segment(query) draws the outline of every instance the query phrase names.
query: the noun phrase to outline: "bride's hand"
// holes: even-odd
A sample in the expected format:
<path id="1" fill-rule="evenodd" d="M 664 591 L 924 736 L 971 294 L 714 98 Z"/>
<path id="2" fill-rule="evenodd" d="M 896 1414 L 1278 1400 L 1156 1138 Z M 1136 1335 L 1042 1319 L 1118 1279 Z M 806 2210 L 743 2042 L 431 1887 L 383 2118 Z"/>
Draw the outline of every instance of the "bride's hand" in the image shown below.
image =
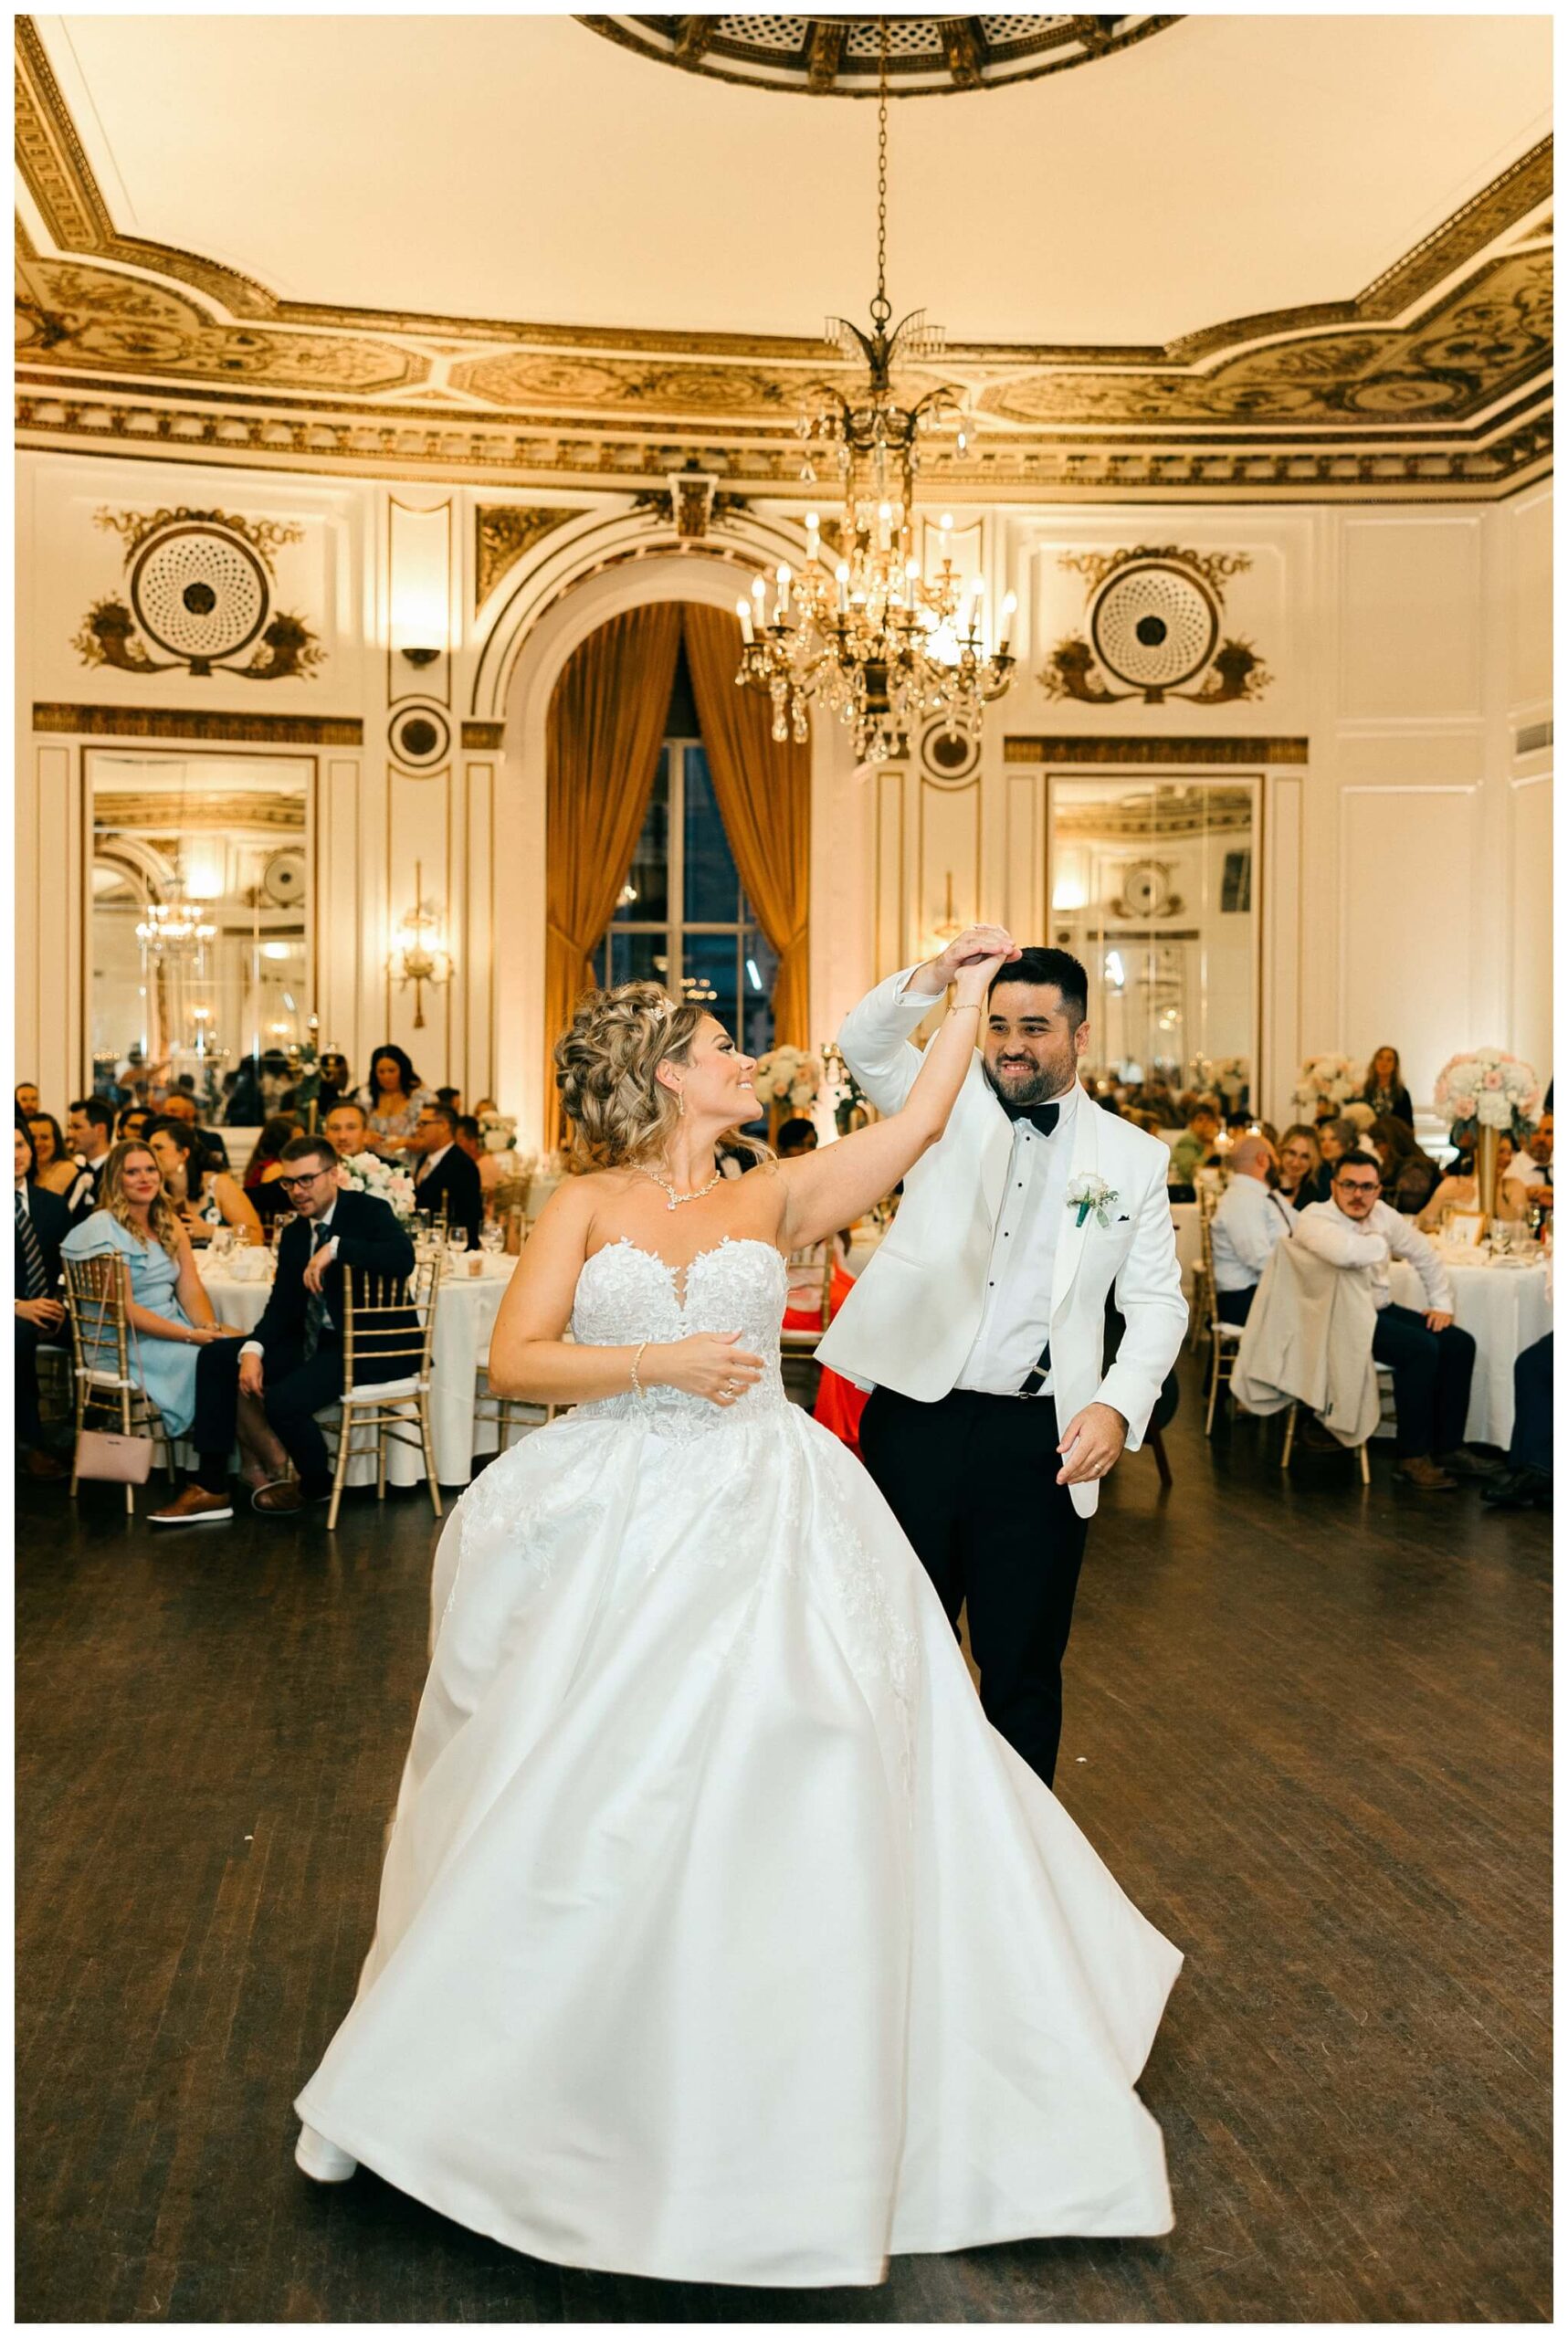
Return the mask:
<path id="1" fill-rule="evenodd" d="M 986 958 L 969 961 L 959 969 L 954 982 L 954 1003 L 959 1008 L 976 1004 L 984 1010 L 991 984 L 1007 960 L 1006 953 L 998 953 Z"/>
<path id="2" fill-rule="evenodd" d="M 763 1377 L 763 1360 L 736 1346 L 740 1332 L 722 1334 L 700 1333 L 648 1351 L 640 1377 L 704 1398 L 722 1407 L 732 1404 Z"/>

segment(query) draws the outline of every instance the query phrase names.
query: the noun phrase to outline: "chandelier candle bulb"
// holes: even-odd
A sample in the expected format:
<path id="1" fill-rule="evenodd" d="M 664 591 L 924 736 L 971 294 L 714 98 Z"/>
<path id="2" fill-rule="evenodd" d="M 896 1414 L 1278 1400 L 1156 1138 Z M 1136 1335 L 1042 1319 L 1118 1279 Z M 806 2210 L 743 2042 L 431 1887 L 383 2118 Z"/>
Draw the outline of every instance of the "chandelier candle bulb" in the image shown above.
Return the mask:
<path id="1" fill-rule="evenodd" d="M 754 630 L 750 601 L 741 599 L 736 602 L 736 610 L 741 624 L 743 644 L 750 645 L 754 639 Z"/>
<path id="2" fill-rule="evenodd" d="M 819 518 L 816 512 L 808 512 L 805 516 L 805 527 L 807 542 L 807 562 L 816 563 L 819 555 Z"/>

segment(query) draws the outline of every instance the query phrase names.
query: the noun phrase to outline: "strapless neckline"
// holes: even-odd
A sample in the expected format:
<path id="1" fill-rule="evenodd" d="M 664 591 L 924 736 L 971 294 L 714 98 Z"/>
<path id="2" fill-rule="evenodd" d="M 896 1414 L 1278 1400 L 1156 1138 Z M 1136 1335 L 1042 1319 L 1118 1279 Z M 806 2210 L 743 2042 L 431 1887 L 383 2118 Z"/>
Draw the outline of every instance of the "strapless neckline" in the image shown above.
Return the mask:
<path id="1" fill-rule="evenodd" d="M 624 1235 L 589 1253 L 584 1263 L 585 1269 L 608 1252 L 625 1249 L 647 1259 L 663 1269 L 669 1280 L 679 1306 L 684 1309 L 689 1276 L 697 1266 L 730 1248 L 758 1248 L 783 1264 L 784 1256 L 774 1245 L 759 1237 L 726 1236 L 694 1254 L 684 1265 L 677 1266 L 654 1250 L 635 1241 L 630 1236 Z"/>

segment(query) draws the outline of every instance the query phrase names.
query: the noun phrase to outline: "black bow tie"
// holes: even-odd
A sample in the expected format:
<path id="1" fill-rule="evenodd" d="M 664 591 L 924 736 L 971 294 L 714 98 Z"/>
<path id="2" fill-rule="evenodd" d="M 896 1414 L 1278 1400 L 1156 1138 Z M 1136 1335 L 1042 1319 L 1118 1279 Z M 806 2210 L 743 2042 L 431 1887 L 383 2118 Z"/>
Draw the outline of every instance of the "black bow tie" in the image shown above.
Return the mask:
<path id="1" fill-rule="evenodd" d="M 1011 1122 L 1028 1120 L 1043 1137 L 1052 1135 L 1059 1119 L 1061 1109 L 1059 1102 L 1053 1101 L 1035 1106 L 1016 1105 L 999 1098 L 1005 1112 Z"/>

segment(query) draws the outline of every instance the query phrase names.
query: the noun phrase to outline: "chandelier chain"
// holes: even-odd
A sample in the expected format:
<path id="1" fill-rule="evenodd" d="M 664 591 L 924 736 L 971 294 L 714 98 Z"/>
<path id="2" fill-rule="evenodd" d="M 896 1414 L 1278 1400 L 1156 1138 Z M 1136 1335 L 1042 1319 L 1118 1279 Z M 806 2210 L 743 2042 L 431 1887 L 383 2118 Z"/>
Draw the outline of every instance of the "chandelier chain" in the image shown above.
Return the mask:
<path id="1" fill-rule="evenodd" d="M 871 305 L 872 317 L 880 325 L 885 325 L 891 313 L 886 291 L 888 147 L 888 106 L 889 26 L 885 16 L 881 21 L 879 73 L 878 127 L 878 233 L 877 294 Z"/>

